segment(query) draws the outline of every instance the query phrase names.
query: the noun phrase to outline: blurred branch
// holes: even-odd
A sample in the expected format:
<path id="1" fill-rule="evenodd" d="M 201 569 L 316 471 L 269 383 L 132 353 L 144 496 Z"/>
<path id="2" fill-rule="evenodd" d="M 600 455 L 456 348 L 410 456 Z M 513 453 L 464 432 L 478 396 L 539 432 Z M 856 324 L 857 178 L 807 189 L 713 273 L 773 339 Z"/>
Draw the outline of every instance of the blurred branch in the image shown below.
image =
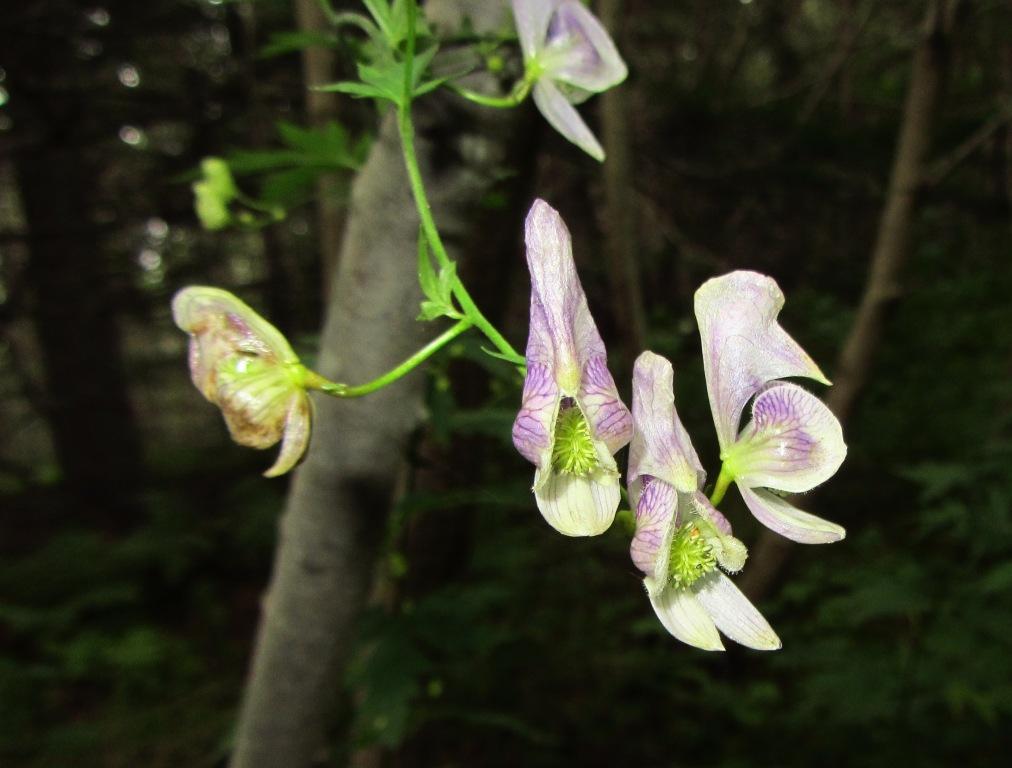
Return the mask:
<path id="1" fill-rule="evenodd" d="M 826 398 L 827 404 L 842 422 L 846 421 L 869 377 L 872 361 L 881 339 L 886 308 L 901 294 L 900 275 L 908 256 L 915 211 L 916 195 L 920 186 L 935 113 L 947 67 L 949 49 L 953 36 L 958 0 L 928 0 L 920 42 L 915 51 L 910 80 L 886 201 L 881 216 L 862 298 L 849 333 L 835 367 L 835 384 Z M 792 550 L 790 542 L 768 530 L 763 530 L 740 587 L 755 600 L 761 598 L 772 585 Z"/>
<path id="2" fill-rule="evenodd" d="M 797 124 L 807 123 L 856 51 L 858 41 L 864 32 L 873 16 L 877 4 L 876 0 L 867 0 L 855 13 L 847 12 L 841 20 L 837 36 L 838 42 L 835 52 L 828 62 L 824 70 L 817 78 L 814 86 L 797 116 Z"/>
<path id="3" fill-rule="evenodd" d="M 1012 107 L 1007 107 L 993 116 L 948 155 L 936 161 L 923 173 L 922 184 L 926 187 L 937 186 L 947 179 L 951 174 L 977 150 L 982 146 L 998 131 L 1012 120 Z"/>

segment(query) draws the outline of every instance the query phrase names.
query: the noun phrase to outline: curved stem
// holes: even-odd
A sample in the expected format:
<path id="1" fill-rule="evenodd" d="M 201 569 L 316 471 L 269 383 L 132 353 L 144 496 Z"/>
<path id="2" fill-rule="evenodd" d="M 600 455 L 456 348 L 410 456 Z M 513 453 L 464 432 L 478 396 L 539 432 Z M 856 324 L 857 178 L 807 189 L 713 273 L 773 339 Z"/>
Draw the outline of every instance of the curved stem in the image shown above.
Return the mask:
<path id="1" fill-rule="evenodd" d="M 383 388 L 403 377 L 453 340 L 472 327 L 471 321 L 464 318 L 394 368 L 369 382 L 354 387 L 330 381 L 309 370 L 306 376 L 306 388 L 317 390 L 335 397 L 350 398 L 365 396 Z"/>
<path id="2" fill-rule="evenodd" d="M 462 97 L 472 102 L 483 106 L 506 109 L 518 106 L 525 100 L 532 86 L 532 82 L 526 77 L 516 84 L 507 96 L 493 96 L 482 94 L 452 83 L 447 83 L 447 87 Z"/>
<path id="3" fill-rule="evenodd" d="M 372 26 L 368 19 L 358 13 L 352 12 L 340 12 L 334 9 L 330 0 L 319 0 L 319 5 L 323 14 L 331 25 L 338 27 L 345 25 L 352 25 L 357 27 L 371 36 L 379 30 Z"/>
<path id="4" fill-rule="evenodd" d="M 441 268 L 450 268 L 452 263 L 440 236 L 429 203 L 418 163 L 414 141 L 414 129 L 411 114 L 415 37 L 415 20 L 416 6 L 413 0 L 408 1 L 408 36 L 405 63 L 404 92 L 398 111 L 398 125 L 404 159 L 413 195 L 419 215 L 422 229 L 433 253 Z M 454 278 L 453 293 L 466 317 L 492 342 L 504 358 L 517 365 L 524 365 L 524 359 L 482 313 L 459 278 Z"/>

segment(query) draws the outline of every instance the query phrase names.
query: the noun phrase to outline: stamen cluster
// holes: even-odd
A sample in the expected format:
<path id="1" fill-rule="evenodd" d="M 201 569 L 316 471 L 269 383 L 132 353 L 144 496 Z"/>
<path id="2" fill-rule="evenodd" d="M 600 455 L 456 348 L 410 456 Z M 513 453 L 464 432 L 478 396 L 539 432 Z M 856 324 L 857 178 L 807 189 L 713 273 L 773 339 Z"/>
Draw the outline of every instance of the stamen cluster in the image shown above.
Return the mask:
<path id="1" fill-rule="evenodd" d="M 552 465 L 557 472 L 575 475 L 585 476 L 598 465 L 597 455 L 588 423 L 578 407 L 572 406 L 561 409 L 556 423 L 555 440 L 552 453 Z"/>
<path id="2" fill-rule="evenodd" d="M 678 529 L 672 538 L 668 565 L 669 577 L 672 586 L 679 588 L 689 587 L 716 568 L 717 561 L 711 545 L 694 522 L 687 522 Z"/>

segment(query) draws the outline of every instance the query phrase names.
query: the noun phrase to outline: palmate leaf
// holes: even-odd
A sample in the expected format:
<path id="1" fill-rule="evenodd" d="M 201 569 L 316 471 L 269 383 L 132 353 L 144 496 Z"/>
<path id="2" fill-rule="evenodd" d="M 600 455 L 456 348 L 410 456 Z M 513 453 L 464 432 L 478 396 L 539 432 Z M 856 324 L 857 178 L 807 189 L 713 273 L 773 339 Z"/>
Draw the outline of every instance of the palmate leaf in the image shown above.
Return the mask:
<path id="1" fill-rule="evenodd" d="M 462 316 L 453 303 L 453 287 L 456 276 L 456 265 L 452 263 L 436 272 L 430 258 L 424 235 L 420 231 L 418 245 L 418 272 L 419 284 L 426 298 L 421 304 L 421 311 L 417 320 L 429 321 L 444 317 L 458 319 Z"/>
<path id="2" fill-rule="evenodd" d="M 360 168 L 368 152 L 371 140 L 367 135 L 353 141 L 345 128 L 335 122 L 316 128 L 306 128 L 287 122 L 280 122 L 277 127 L 280 139 L 288 148 L 264 150 L 241 150 L 230 153 L 226 158 L 229 169 L 237 175 L 291 173 L 291 179 L 295 179 L 297 171 L 300 177 L 316 176 L 322 171 L 356 170 Z"/>
<path id="3" fill-rule="evenodd" d="M 404 63 L 391 58 L 358 64 L 359 81 L 342 81 L 312 88 L 317 91 L 345 93 L 357 98 L 374 98 L 387 101 L 399 106 L 403 103 L 404 81 Z M 430 92 L 446 82 L 446 78 L 439 78 L 423 81 L 423 77 L 438 49 L 438 45 L 433 45 L 415 55 L 412 70 L 412 98 L 417 97 Z"/>
<path id="4" fill-rule="evenodd" d="M 306 31 L 286 31 L 272 34 L 268 43 L 261 48 L 259 54 L 261 59 L 272 58 L 312 47 L 320 47 L 337 48 L 340 42 L 337 36 L 329 33 Z"/>

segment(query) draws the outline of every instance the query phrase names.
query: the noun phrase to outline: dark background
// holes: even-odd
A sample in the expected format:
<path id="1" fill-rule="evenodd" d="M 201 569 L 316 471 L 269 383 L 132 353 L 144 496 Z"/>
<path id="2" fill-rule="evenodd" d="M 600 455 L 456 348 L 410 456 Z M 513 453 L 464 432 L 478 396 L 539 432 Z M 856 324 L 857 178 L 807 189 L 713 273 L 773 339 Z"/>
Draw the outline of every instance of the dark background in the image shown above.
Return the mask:
<path id="1" fill-rule="evenodd" d="M 788 297 L 781 321 L 832 377 L 866 284 L 889 185 L 912 72 L 927 65 L 939 83 L 935 109 L 917 116 L 929 136 L 899 271 L 845 425 L 849 460 L 805 506 L 848 527 L 848 539 L 834 546 L 795 548 L 781 568 L 753 549 L 754 597 L 784 641 L 782 652 L 705 655 L 667 637 L 649 609 L 619 526 L 595 540 L 564 540 L 543 524 L 529 496 L 530 468 L 508 444 L 518 393 L 509 371 L 483 356 L 474 337 L 438 357 L 428 369 L 428 413 L 405 456 L 409 481 L 397 494 L 353 662 L 345 673 L 323 764 L 414 766 L 987 766 L 1004 764 L 1012 706 L 1012 345 L 1012 129 L 1012 10 L 1007 2 L 968 1 L 924 43 L 925 2 L 847 0 L 626 0 L 615 35 L 632 71 L 618 102 L 594 99 L 581 112 L 604 134 L 610 172 L 556 136 L 525 104 L 508 163 L 475 214 L 488 228 L 462 260 L 480 299 L 516 346 L 524 343 L 527 282 L 522 255 L 522 215 L 535 193 L 559 207 L 573 231 L 579 268 L 624 395 L 633 357 L 643 345 L 674 360 L 678 407 L 712 476 L 717 466 L 691 295 L 702 279 L 738 267 L 774 275 Z M 352 73 L 353 41 L 303 22 L 299 35 L 291 2 L 192 0 L 84 3 L 28 0 L 6 4 L 0 22 L 0 764 L 14 766 L 216 766 L 226 762 L 287 481 L 260 478 L 272 457 L 230 444 L 219 414 L 189 384 L 184 337 L 171 323 L 169 298 L 187 283 L 216 284 L 234 291 L 276 323 L 312 362 L 340 217 L 351 166 L 378 124 L 371 103 L 305 99 L 309 42 L 333 52 L 333 78 Z M 198 226 L 189 184 L 202 157 L 225 156 L 247 196 L 287 211 L 277 224 L 209 232 Z M 761 534 L 732 491 L 725 506 L 746 543 Z"/>

